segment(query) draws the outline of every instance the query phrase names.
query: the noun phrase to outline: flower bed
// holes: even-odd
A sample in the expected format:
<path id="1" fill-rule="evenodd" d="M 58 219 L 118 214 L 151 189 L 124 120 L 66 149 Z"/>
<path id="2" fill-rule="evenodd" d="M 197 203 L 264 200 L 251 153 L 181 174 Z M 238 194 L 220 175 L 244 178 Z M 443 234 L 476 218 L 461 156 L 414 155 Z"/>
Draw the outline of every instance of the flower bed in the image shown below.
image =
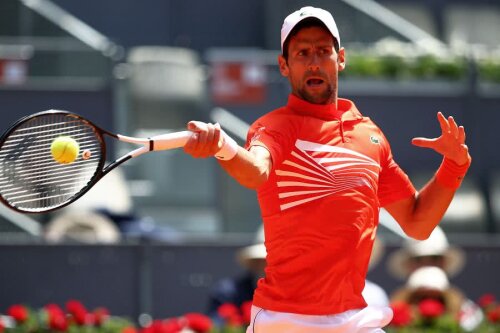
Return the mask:
<path id="1" fill-rule="evenodd" d="M 403 302 L 391 304 L 394 314 L 393 319 L 389 326 L 385 329 L 387 333 L 443 333 L 441 332 L 454 333 L 470 332 L 477 333 L 500 333 L 500 305 L 496 300 L 494 295 L 488 294 L 483 296 L 477 301 L 480 308 L 478 314 L 472 314 L 473 319 L 480 319 L 474 323 L 473 327 L 466 327 L 470 322 L 464 317 L 471 314 L 461 312 L 456 318 L 446 313 L 444 304 L 434 299 L 425 299 L 414 305 Z"/>
<path id="2" fill-rule="evenodd" d="M 91 311 L 87 310 L 81 302 L 75 300 L 71 300 L 66 303 L 65 309 L 56 304 L 48 304 L 40 309 L 33 309 L 24 305 L 18 304 L 11 306 L 7 311 L 8 316 L 0 319 L 0 332 L 25 333 L 69 332 L 80 333 L 95 333 L 99 332 L 106 333 L 124 332 L 125 329 L 133 326 L 131 322 L 123 318 L 110 316 L 109 312 L 106 308 L 100 307 Z"/>
<path id="3" fill-rule="evenodd" d="M 159 319 L 154 320 L 139 328 L 131 321 L 125 318 L 110 315 L 109 311 L 102 307 L 90 311 L 80 302 L 76 300 L 71 300 L 66 303 L 64 308 L 56 304 L 49 304 L 40 309 L 33 309 L 25 305 L 17 304 L 8 308 L 5 316 L 0 316 L 0 333 L 47 333 L 51 332 L 86 333 L 218 333 L 244 333 L 250 319 L 251 302 L 245 303 L 239 308 L 231 304 L 223 304 L 219 309 L 217 318 L 213 319 L 201 313 L 188 313 L 179 317 Z"/>
<path id="4" fill-rule="evenodd" d="M 40 309 L 36 310 L 20 304 L 14 305 L 7 309 L 7 316 L 0 317 L 0 333 L 40 333 L 57 332 L 80 333 L 244 333 L 249 323 L 251 303 L 247 302 L 240 307 L 230 304 L 224 304 L 219 307 L 216 318 L 212 318 L 200 313 L 188 313 L 179 317 L 156 319 L 142 327 L 138 327 L 131 321 L 125 318 L 110 315 L 109 311 L 102 307 L 89 311 L 80 301 L 71 300 L 66 303 L 64 308 L 56 304 L 49 304 Z M 454 318 L 447 314 L 443 304 L 435 300 L 425 299 L 415 305 L 399 302 L 391 305 L 394 312 L 393 321 L 384 329 L 388 333 L 460 333 L 464 332 L 483 333 L 500 333 L 500 305 L 493 295 L 487 294 L 477 300 L 484 318 L 473 330 L 466 330 L 460 323 L 460 318 Z"/>

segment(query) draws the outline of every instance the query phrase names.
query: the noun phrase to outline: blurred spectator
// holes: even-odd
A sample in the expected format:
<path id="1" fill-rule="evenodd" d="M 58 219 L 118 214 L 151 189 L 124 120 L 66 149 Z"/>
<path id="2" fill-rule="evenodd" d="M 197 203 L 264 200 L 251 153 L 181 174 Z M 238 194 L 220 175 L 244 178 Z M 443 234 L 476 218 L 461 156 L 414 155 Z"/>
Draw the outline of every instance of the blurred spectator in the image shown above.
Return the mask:
<path id="1" fill-rule="evenodd" d="M 119 242 L 121 237 L 120 232 L 115 223 L 105 216 L 96 212 L 86 211 L 65 211 L 54 218 L 46 225 L 44 237 L 47 241 L 55 243 L 68 241 L 88 244 L 99 243 L 111 244 Z"/>
<path id="2" fill-rule="evenodd" d="M 55 241 L 70 240 L 88 243 L 112 243 L 128 238 L 177 242 L 182 241 L 179 231 L 167 225 L 161 225 L 148 216 L 141 216 L 135 209 L 124 171 L 120 166 L 111 171 L 78 200 L 58 212 L 46 227 L 46 236 L 49 241 Z"/>
<path id="3" fill-rule="evenodd" d="M 367 279 L 366 279 L 364 288 L 362 292 L 363 297 L 369 306 L 389 306 L 389 298 L 386 292 L 382 287 L 375 283 Z M 377 237 L 374 242 L 369 264 L 368 269 L 369 270 L 376 266 L 380 261 L 383 255 L 384 251 L 384 247 L 383 243 L 381 239 Z"/>
<path id="4" fill-rule="evenodd" d="M 117 215 L 126 215 L 133 211 L 133 203 L 129 187 L 128 186 L 124 171 L 121 167 L 117 167 L 110 172 L 98 182 L 86 193 L 82 197 L 65 208 L 63 210 L 93 211 L 100 210 L 104 210 Z"/>
<path id="5" fill-rule="evenodd" d="M 440 268 L 433 266 L 424 266 L 415 270 L 409 277 L 405 285 L 392 293 L 390 299 L 392 303 L 400 302 L 402 301 L 412 305 L 418 306 L 420 302 L 427 299 L 431 299 L 437 301 L 443 305 L 445 313 L 452 315 L 453 318 L 457 318 L 460 312 L 461 304 L 465 301 L 465 297 L 461 291 L 451 286 L 445 272 Z"/>
<path id="6" fill-rule="evenodd" d="M 217 311 L 221 305 L 229 303 L 239 307 L 244 303 L 253 299 L 253 294 L 257 284 L 258 279 L 264 276 L 266 263 L 266 249 L 264 243 L 264 230 L 260 226 L 255 238 L 255 244 L 242 248 L 237 254 L 237 258 L 240 265 L 244 268 L 244 272 L 240 276 L 229 278 L 225 278 L 217 282 L 211 291 L 209 296 L 208 313 L 212 318 L 217 319 L 218 315 Z"/>
<path id="7" fill-rule="evenodd" d="M 401 279 L 406 279 L 413 272 L 420 267 L 427 266 L 435 266 L 443 269 L 448 277 L 452 277 L 459 273 L 463 268 L 465 263 L 465 253 L 460 249 L 450 245 L 442 229 L 438 225 L 431 234 L 428 239 L 421 241 L 413 239 L 406 239 L 402 248 L 392 254 L 388 260 L 388 268 L 390 273 L 394 276 Z"/>
<path id="8" fill-rule="evenodd" d="M 58 211 L 53 215 L 44 228 L 44 235 L 46 240 L 50 242 L 57 242 L 70 241 L 82 243 L 115 243 L 120 241 L 121 237 L 121 231 L 119 226 L 113 218 L 103 212 L 104 210 L 118 214 L 128 214 L 132 209 L 132 201 L 123 172 L 120 168 L 116 168 L 107 175 L 79 199 L 68 206 Z"/>
<path id="9" fill-rule="evenodd" d="M 427 239 L 422 241 L 407 239 L 402 248 L 392 254 L 388 260 L 388 268 L 390 273 L 398 278 L 407 279 L 406 285 L 391 293 L 390 298 L 391 303 L 400 300 L 406 300 L 416 304 L 424 297 L 431 296 L 440 299 L 445 305 L 447 312 L 453 315 L 460 315 L 460 323 L 463 328 L 468 330 L 477 326 L 483 317 L 479 307 L 475 303 L 468 299 L 461 289 L 449 283 L 449 279 L 457 274 L 463 269 L 465 262 L 465 253 L 460 249 L 450 245 L 443 231 L 438 225 Z"/>
<path id="10" fill-rule="evenodd" d="M 402 302 L 410 305 L 413 318 L 418 318 L 424 307 L 435 312 L 435 316 L 442 316 L 446 315 L 450 318 L 457 320 L 460 326 L 466 331 L 470 331 L 478 327 L 484 317 L 480 308 L 471 301 L 457 288 L 450 285 L 447 275 L 441 268 L 434 266 L 423 266 L 411 273 L 405 285 L 391 294 L 390 300 L 392 304 L 397 304 Z"/>

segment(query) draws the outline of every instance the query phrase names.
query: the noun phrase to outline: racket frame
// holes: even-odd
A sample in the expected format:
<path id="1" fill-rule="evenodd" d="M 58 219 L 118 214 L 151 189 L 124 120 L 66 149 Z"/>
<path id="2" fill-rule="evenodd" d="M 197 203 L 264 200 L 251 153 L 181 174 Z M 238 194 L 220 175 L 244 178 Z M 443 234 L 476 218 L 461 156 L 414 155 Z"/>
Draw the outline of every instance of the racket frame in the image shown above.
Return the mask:
<path id="1" fill-rule="evenodd" d="M 18 212 L 34 214 L 39 213 L 47 213 L 64 207 L 77 200 L 90 190 L 95 184 L 107 174 L 118 166 L 130 159 L 151 151 L 158 150 L 165 150 L 182 147 L 193 133 L 188 131 L 175 132 L 156 136 L 149 138 L 137 138 L 113 133 L 98 126 L 91 121 L 79 115 L 72 112 L 61 110 L 46 110 L 22 117 L 11 125 L 0 137 L 0 152 L 2 147 L 11 134 L 23 124 L 38 117 L 48 115 L 64 115 L 76 118 L 85 123 L 93 130 L 100 144 L 101 154 L 95 171 L 86 185 L 67 200 L 59 204 L 49 208 L 33 209 L 23 209 L 13 205 L 6 199 L 5 199 L 0 190 L 0 201 L 10 208 Z M 118 158 L 109 164 L 105 165 L 106 161 L 107 149 L 105 135 L 121 141 L 141 146 Z"/>

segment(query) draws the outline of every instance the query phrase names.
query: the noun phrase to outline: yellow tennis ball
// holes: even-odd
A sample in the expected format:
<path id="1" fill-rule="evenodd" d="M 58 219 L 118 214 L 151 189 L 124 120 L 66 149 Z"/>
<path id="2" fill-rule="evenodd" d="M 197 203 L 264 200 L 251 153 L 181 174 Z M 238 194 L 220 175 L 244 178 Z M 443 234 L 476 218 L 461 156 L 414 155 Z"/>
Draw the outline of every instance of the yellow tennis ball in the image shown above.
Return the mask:
<path id="1" fill-rule="evenodd" d="M 54 139 L 51 145 L 51 152 L 52 156 L 57 163 L 68 164 L 74 162 L 78 156 L 79 152 L 79 144 L 72 138 L 68 136 L 61 136 L 55 139 Z"/>

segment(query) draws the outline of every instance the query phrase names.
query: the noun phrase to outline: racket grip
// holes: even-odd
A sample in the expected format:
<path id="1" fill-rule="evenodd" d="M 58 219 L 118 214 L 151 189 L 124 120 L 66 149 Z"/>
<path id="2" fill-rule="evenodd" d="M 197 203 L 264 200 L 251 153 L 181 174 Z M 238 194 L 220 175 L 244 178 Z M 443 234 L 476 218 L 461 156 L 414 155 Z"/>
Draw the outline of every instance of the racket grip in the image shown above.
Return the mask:
<path id="1" fill-rule="evenodd" d="M 181 131 L 177 132 L 159 135 L 151 137 L 150 139 L 153 140 L 153 146 L 152 151 L 166 150 L 173 149 L 183 147 L 189 139 L 194 133 L 190 131 Z"/>

